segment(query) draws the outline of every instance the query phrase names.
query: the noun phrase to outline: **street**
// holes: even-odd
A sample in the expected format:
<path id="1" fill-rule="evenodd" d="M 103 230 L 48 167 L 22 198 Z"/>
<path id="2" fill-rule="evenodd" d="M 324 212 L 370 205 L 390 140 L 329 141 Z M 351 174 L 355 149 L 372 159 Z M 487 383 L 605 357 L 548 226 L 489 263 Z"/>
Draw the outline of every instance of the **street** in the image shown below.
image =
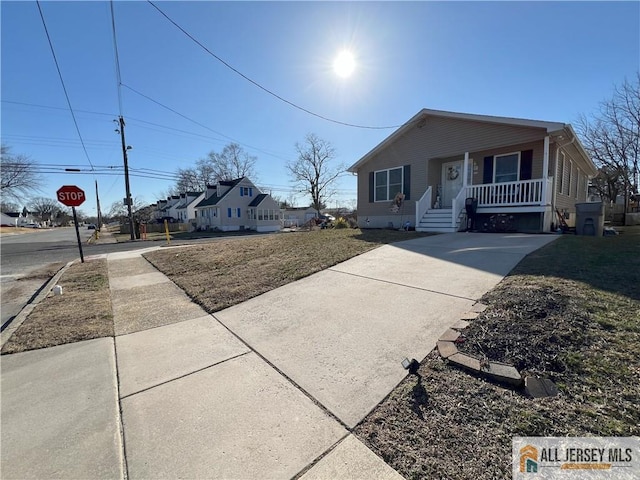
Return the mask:
<path id="1" fill-rule="evenodd" d="M 0 237 L 0 296 L 1 300 L 0 313 L 1 324 L 4 328 L 6 322 L 18 314 L 33 295 L 42 285 L 42 280 L 18 280 L 30 273 L 49 264 L 61 262 L 66 263 L 80 257 L 74 228 L 67 227 L 47 230 L 36 230 L 32 233 L 28 233 L 12 235 L 4 235 Z M 147 243 L 133 243 L 94 245 L 86 243 L 94 231 L 82 226 L 79 230 L 85 256 L 149 247 Z"/>

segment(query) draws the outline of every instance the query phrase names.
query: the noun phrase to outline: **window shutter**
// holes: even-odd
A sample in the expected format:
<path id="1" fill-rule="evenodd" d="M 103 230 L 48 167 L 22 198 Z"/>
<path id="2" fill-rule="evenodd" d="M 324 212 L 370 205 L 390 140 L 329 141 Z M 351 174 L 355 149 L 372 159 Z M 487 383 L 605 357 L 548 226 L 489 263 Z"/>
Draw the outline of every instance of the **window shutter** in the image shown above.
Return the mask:
<path id="1" fill-rule="evenodd" d="M 483 177 L 483 184 L 488 184 L 493 183 L 493 156 L 484 156 Z"/>
<path id="2" fill-rule="evenodd" d="M 521 152 L 520 166 L 520 180 L 531 180 L 532 176 L 533 150 L 527 150 Z"/>
<path id="3" fill-rule="evenodd" d="M 228 218 L 231 218 L 232 216 L 232 210 L 229 206 L 228 211 Z"/>
<path id="4" fill-rule="evenodd" d="M 241 218 L 241 208 L 237 208 L 237 217 L 240 218 Z"/>
<path id="5" fill-rule="evenodd" d="M 404 167 L 403 182 L 403 192 L 405 196 L 405 200 L 409 200 L 410 198 L 410 186 L 411 178 L 410 180 L 411 169 L 411 165 L 405 165 Z"/>
<path id="6" fill-rule="evenodd" d="M 251 194 L 253 194 L 252 187 L 249 187 L 249 195 L 250 197 L 254 196 Z"/>
<path id="7" fill-rule="evenodd" d="M 242 187 L 240 187 L 240 196 L 242 197 L 244 196 L 243 193 L 244 188 Z"/>
<path id="8" fill-rule="evenodd" d="M 369 175 L 369 203 L 373 203 L 374 201 L 374 172 L 370 172 Z"/>

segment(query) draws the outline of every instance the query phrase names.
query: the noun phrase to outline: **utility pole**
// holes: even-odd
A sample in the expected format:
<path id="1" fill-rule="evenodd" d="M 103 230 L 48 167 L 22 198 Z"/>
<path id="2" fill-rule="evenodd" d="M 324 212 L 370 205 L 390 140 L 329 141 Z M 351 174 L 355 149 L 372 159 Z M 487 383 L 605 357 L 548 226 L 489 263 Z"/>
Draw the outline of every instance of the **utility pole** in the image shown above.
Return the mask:
<path id="1" fill-rule="evenodd" d="M 124 164 L 125 187 L 126 193 L 126 199 L 130 232 L 130 240 L 135 240 L 133 216 L 132 215 L 132 202 L 130 190 L 127 151 L 128 147 L 126 146 L 124 130 L 125 124 L 123 117 L 119 115 L 119 130 L 115 130 L 121 135 L 122 148 Z"/>
<path id="2" fill-rule="evenodd" d="M 97 216 L 98 222 L 97 229 L 100 230 L 102 225 L 102 218 L 100 204 L 98 190 L 98 184 L 96 179 L 95 182 L 96 195 L 97 207 Z"/>

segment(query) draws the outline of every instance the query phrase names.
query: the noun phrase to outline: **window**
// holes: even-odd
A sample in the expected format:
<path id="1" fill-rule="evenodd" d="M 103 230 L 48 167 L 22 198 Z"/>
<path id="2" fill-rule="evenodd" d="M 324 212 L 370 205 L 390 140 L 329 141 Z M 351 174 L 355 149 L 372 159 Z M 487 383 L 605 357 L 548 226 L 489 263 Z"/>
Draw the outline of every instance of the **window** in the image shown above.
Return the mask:
<path id="1" fill-rule="evenodd" d="M 245 196 L 252 197 L 252 188 L 250 187 L 240 187 L 240 195 L 241 197 Z"/>
<path id="2" fill-rule="evenodd" d="M 564 173 L 565 157 L 564 153 L 560 152 L 558 156 L 558 192 L 560 193 L 564 193 Z"/>
<path id="3" fill-rule="evenodd" d="M 260 209 L 258 211 L 258 220 L 262 221 L 263 219 L 263 211 L 264 210 Z"/>
<path id="4" fill-rule="evenodd" d="M 566 194 L 570 196 L 571 194 L 572 184 L 573 176 L 574 178 L 573 171 L 573 163 L 570 159 L 569 164 L 568 180 L 567 183 Z"/>
<path id="5" fill-rule="evenodd" d="M 379 171 L 375 172 L 375 201 L 387 201 L 393 199 L 398 192 L 403 192 L 403 168 L 401 167 L 392 169 Z"/>
<path id="6" fill-rule="evenodd" d="M 494 169 L 494 183 L 500 183 L 518 181 L 519 173 L 519 169 L 520 153 L 513 153 L 511 154 L 495 156 Z"/>
<path id="7" fill-rule="evenodd" d="M 274 220 L 275 211 L 271 210 L 269 212 L 269 220 Z"/>

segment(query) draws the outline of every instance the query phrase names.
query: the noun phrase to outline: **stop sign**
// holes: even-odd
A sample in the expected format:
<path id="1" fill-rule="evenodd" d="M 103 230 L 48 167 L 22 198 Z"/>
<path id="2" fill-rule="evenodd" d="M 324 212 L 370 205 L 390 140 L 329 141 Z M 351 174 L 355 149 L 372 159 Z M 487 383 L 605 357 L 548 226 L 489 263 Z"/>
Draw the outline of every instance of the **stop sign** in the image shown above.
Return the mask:
<path id="1" fill-rule="evenodd" d="M 66 185 L 57 190 L 57 197 L 60 202 L 69 207 L 78 207 L 86 200 L 85 193 L 83 190 L 76 186 Z"/>

